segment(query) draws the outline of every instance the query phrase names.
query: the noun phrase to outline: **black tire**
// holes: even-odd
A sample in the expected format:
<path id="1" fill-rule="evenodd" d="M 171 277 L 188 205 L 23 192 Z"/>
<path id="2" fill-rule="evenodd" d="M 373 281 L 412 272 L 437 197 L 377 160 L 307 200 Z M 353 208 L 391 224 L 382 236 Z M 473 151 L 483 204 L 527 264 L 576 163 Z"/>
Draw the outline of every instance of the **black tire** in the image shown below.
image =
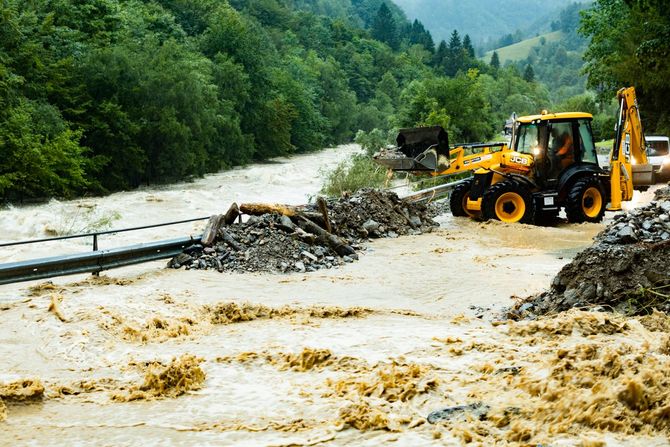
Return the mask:
<path id="1" fill-rule="evenodd" d="M 472 185 L 472 180 L 468 180 L 456 186 L 451 193 L 449 202 L 451 211 L 453 216 L 460 217 L 467 217 L 471 215 L 466 211 L 465 206 L 465 202 L 467 198 Z"/>
<path id="2" fill-rule="evenodd" d="M 533 219 L 534 211 L 533 201 L 531 192 L 524 186 L 512 180 L 505 180 L 489 187 L 483 195 L 482 204 L 482 216 L 485 220 L 494 219 L 512 223 L 518 222 L 523 223 L 531 223 Z"/>
<path id="3" fill-rule="evenodd" d="M 604 188 L 601 182 L 597 178 L 588 176 L 578 179 L 572 186 L 568 192 L 565 207 L 566 214 L 569 222 L 574 223 L 590 222 L 597 223 L 602 221 L 606 206 L 606 197 Z"/>

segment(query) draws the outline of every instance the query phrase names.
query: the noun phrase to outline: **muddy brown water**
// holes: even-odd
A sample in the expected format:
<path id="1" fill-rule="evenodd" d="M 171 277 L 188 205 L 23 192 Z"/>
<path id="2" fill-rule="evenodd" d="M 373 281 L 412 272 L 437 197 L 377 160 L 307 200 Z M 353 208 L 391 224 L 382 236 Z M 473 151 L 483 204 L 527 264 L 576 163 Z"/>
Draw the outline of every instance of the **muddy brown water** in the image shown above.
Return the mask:
<path id="1" fill-rule="evenodd" d="M 313 274 L 251 275 L 165 269 L 163 261 L 111 271 L 97 279 L 82 275 L 0 288 L 0 383 L 31 378 L 42 381 L 46 396 L 35 402 L 6 401 L 6 420 L 0 423 L 0 445 L 380 445 L 522 445 L 667 445 L 666 434 L 660 428 L 635 432 L 593 426 L 587 421 L 559 424 L 571 417 L 562 400 L 549 401 L 531 394 L 536 382 L 561 383 L 561 376 L 554 379 L 556 351 L 573 352 L 586 341 L 600 349 L 621 347 L 621 359 L 638 351 L 657 353 L 660 337 L 633 322 L 619 332 L 596 329 L 585 335 L 584 325 L 557 334 L 543 328 L 564 324 L 559 319 L 531 331 L 511 330 L 513 324 L 491 324 L 492 312 L 512 303 L 512 296 L 525 296 L 542 290 L 573 254 L 589 244 L 602 225 L 562 225 L 552 228 L 486 223 L 440 215 L 440 228 L 429 234 L 373 241 L 358 262 Z M 221 191 L 245 191 L 233 200 L 300 202 L 318 190 L 318 182 L 309 175 L 351 153 L 356 147 L 350 147 L 213 176 L 191 184 L 116 194 L 109 197 L 0 211 L 1 225 L 8 239 L 43 236 L 55 209 L 73 210 L 83 203 L 121 214 L 120 225 L 134 225 L 149 219 L 158 221 L 224 210 L 231 200 Z M 148 369 L 158 370 L 182 358 L 194 359 L 206 377 L 200 385 L 186 388 L 175 370 L 178 393 L 168 392 L 122 403 L 112 397 L 144 386 Z M 490 405 L 492 417 L 513 407 L 522 415 L 495 425 L 467 416 L 431 426 L 424 419 L 433 410 L 475 402 Z M 3 253 L 3 260 L 41 255 L 37 252 Z M 224 308 L 236 315 L 214 319 L 213 311 Z M 521 374 L 495 373 L 510 367 L 521 367 Z M 472 306 L 491 309 L 481 320 Z M 570 399 L 575 391 L 564 380 L 564 395 Z M 613 378 L 606 378 L 612 390 L 621 385 Z M 590 317 L 568 317 L 568 321 L 590 321 Z M 601 380 L 590 366 L 595 381 Z"/>

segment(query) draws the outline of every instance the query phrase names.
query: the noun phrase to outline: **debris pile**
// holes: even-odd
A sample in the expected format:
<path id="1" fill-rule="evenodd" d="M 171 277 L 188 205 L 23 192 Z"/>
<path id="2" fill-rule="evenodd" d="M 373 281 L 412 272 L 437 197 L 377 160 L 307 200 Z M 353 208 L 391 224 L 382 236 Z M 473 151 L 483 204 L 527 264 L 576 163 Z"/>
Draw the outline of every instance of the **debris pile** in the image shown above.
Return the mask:
<path id="1" fill-rule="evenodd" d="M 670 186 L 656 191 L 656 199 L 648 205 L 620 215 L 597 236 L 593 245 L 580 253 L 556 275 L 548 291 L 517 304 L 510 315 L 525 317 L 563 311 L 572 308 L 592 308 L 602 310 L 614 310 L 628 314 L 647 314 L 656 309 L 670 313 Z"/>
<path id="2" fill-rule="evenodd" d="M 192 245 L 171 260 L 167 266 L 175 268 L 244 272 L 310 272 L 335 267 L 358 259 L 357 251 L 363 250 L 362 244 L 370 238 L 394 237 L 431 231 L 437 224 L 432 220 L 433 213 L 427 206 L 403 201 L 393 192 L 377 190 L 366 190 L 356 194 L 335 199 L 320 200 L 315 204 L 299 207 L 280 205 L 247 204 L 239 207 L 241 212 L 250 216 L 244 222 L 232 222 L 238 214 L 236 210 L 231 222 L 217 227 L 212 242 Z"/>

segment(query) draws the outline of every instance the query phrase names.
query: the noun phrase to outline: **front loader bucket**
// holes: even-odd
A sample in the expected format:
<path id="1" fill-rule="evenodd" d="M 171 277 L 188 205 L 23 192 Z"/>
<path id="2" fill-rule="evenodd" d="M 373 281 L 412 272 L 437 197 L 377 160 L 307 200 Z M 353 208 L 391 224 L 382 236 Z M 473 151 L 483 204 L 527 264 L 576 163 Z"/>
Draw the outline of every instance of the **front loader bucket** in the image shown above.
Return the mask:
<path id="1" fill-rule="evenodd" d="M 424 127 L 401 129 L 396 139 L 397 147 L 392 152 L 386 151 L 375 156 L 375 162 L 397 171 L 436 171 L 448 166 L 449 155 L 448 134 L 440 125 L 432 127 Z"/>

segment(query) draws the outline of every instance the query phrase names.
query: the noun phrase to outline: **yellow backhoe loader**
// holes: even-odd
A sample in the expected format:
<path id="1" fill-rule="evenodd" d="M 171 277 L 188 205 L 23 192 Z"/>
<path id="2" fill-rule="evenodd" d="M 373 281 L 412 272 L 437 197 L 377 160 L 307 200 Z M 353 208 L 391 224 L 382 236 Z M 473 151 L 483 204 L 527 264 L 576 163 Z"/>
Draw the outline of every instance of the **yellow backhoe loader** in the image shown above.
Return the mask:
<path id="1" fill-rule="evenodd" d="M 610 154 L 609 167 L 604 168 L 599 165 L 591 128 L 592 114 L 578 112 L 548 113 L 517 118 L 509 147 L 506 143 L 449 146 L 447 133 L 440 127 L 403 129 L 399 132 L 396 151 L 384 151 L 375 158 L 376 162 L 392 170 L 443 176 L 473 171 L 472 177 L 454 188 L 450 197 L 450 204 L 453 215 L 513 222 L 544 224 L 554 221 L 560 210 L 564 209 L 569 222 L 601 222 L 605 210 L 620 210 L 623 201 L 631 200 L 634 189 L 644 189 L 653 183 L 653 168 L 647 161 L 644 139 L 634 87 L 620 89 L 617 96 L 620 105 L 616 130 L 616 138 Z"/>

